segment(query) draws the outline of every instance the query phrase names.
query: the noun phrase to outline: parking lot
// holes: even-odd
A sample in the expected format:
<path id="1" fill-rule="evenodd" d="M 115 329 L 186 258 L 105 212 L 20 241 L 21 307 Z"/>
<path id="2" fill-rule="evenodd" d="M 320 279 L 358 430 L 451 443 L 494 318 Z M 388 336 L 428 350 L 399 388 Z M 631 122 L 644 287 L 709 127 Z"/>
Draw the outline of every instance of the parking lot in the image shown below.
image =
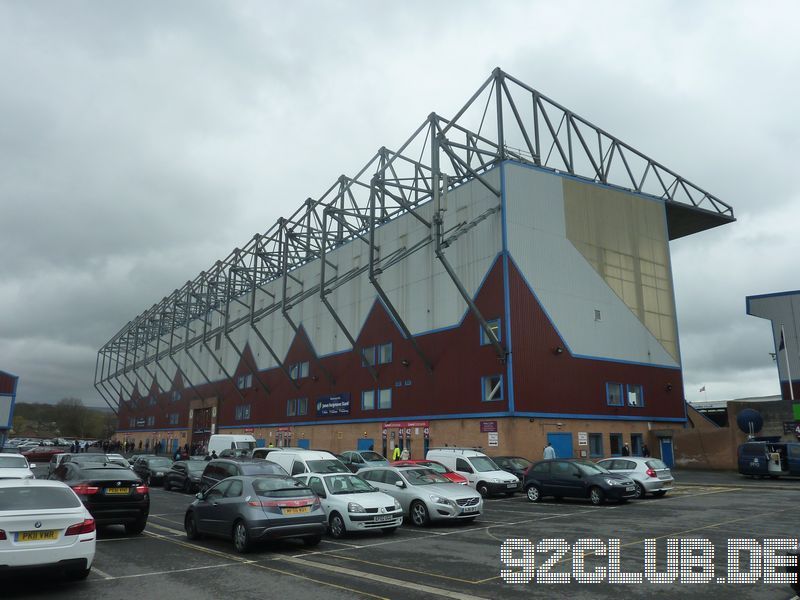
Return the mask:
<path id="1" fill-rule="evenodd" d="M 95 565 L 87 582 L 69 583 L 28 577 L 4 583 L 4 598 L 96 598 L 120 597 L 143 592 L 166 598 L 309 598 L 324 595 L 328 598 L 521 598 L 531 595 L 555 598 L 596 597 L 682 597 L 727 598 L 733 593 L 739 598 L 791 598 L 793 594 L 787 585 L 758 583 L 750 585 L 708 584 L 637 585 L 581 584 L 506 583 L 501 576 L 500 546 L 507 538 L 527 538 L 535 544 L 546 538 L 564 538 L 570 545 L 580 538 L 620 539 L 622 572 L 643 573 L 643 539 L 656 538 L 659 545 L 658 569 L 664 571 L 667 538 L 707 538 L 715 547 L 716 578 L 727 575 L 725 545 L 729 538 L 797 537 L 800 515 L 795 505 L 798 495 L 793 486 L 702 485 L 680 486 L 666 497 L 593 507 L 586 502 L 563 500 L 532 504 L 522 496 L 487 500 L 483 516 L 473 523 L 439 525 L 423 530 L 406 524 L 390 537 L 376 532 L 339 541 L 328 538 L 312 550 L 291 541 L 260 547 L 247 555 L 237 555 L 229 541 L 206 539 L 189 543 L 183 531 L 183 514 L 192 496 L 153 488 L 151 510 L 147 530 L 140 536 L 127 536 L 121 527 L 109 527 L 99 532 Z M 566 554 L 550 570 L 568 573 L 572 566 L 571 552 Z M 587 558 L 587 570 L 608 563 L 606 556 Z M 548 556 L 536 554 L 537 566 Z"/>

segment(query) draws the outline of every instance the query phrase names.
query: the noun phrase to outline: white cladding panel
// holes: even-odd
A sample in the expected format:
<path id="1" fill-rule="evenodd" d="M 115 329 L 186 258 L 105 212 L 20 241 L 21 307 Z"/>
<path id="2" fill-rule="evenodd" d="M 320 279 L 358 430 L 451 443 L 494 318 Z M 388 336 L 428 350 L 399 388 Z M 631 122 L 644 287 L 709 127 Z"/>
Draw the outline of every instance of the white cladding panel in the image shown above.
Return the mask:
<path id="1" fill-rule="evenodd" d="M 0 396 L 0 427 L 11 427 L 11 404 L 12 398 L 8 396 Z"/>
<path id="2" fill-rule="evenodd" d="M 748 314 L 771 320 L 776 353 L 776 359 L 780 381 L 789 381 L 787 370 L 787 354 L 789 361 L 789 369 L 793 381 L 800 379 L 800 292 L 790 292 L 785 294 L 779 295 L 748 298 Z M 784 350 L 779 350 L 782 324 L 784 332 Z"/>
<path id="3" fill-rule="evenodd" d="M 522 166 L 506 164 L 506 200 L 508 245 L 510 254 L 570 351 L 575 355 L 675 367 L 679 365 L 567 238 L 565 219 L 562 177 Z M 601 319 L 595 321 L 595 309 L 600 311 Z"/>
<path id="4" fill-rule="evenodd" d="M 413 335 L 459 325 L 468 307 L 437 259 L 432 242 L 377 275 L 378 280 Z M 498 210 L 462 235 L 444 251 L 469 295 L 474 297 L 502 247 L 502 214 Z M 351 350 L 349 342 L 319 298 L 318 289 L 312 296 L 292 306 L 288 313 L 296 324 L 304 328 L 319 356 Z M 357 338 L 378 296 L 366 272 L 333 290 L 327 299 L 351 334 Z M 452 230 L 460 223 L 468 223 L 500 204 L 500 200 L 478 181 L 473 180 L 448 193 L 445 200 L 444 231 Z M 389 256 L 403 248 L 407 248 L 432 237 L 429 228 L 409 213 L 377 227 L 374 240 L 379 249 L 377 258 Z M 357 266 L 369 266 L 369 247 L 361 240 L 352 240 L 327 253 L 326 280 Z M 294 337 L 294 333 L 279 309 L 257 321 L 257 327 L 283 361 Z M 275 361 L 247 323 L 230 333 L 240 351 L 248 342 L 260 370 L 276 367 Z M 312 289 L 320 283 L 320 261 L 316 260 L 293 270 L 287 284 L 288 297 Z M 211 380 L 219 379 L 225 375 L 207 350 L 196 345 L 189 351 Z M 230 374 L 236 369 L 240 357 L 223 336 L 215 353 Z M 206 381 L 182 350 L 175 357 L 192 382 L 198 384 Z M 282 280 L 277 280 L 262 286 L 279 300 L 283 297 Z M 274 304 L 271 296 L 259 290 L 256 295 L 256 309 Z M 433 216 L 432 202 L 417 209 L 418 214 L 429 222 Z M 234 301 L 231 305 L 231 320 L 250 312 Z M 500 183 L 499 168 L 484 175 L 499 190 Z M 202 331 L 203 322 L 199 319 L 190 325 L 196 331 Z M 216 342 L 212 336 L 207 345 L 213 350 Z M 168 389 L 172 382 L 167 382 L 161 386 Z M 242 300 L 250 303 L 249 295 Z"/>

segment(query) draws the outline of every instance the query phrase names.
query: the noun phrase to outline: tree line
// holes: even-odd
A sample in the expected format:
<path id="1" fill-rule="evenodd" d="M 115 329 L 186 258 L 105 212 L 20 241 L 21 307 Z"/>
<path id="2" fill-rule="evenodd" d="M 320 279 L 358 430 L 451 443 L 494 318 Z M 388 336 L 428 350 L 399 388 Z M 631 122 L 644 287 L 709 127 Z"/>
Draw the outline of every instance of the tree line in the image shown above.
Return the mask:
<path id="1" fill-rule="evenodd" d="M 33 436 L 45 438 L 54 437 L 89 439 L 106 439 L 111 437 L 116 429 L 117 418 L 113 412 L 97 408 L 85 406 L 80 398 L 64 398 L 55 404 L 33 403 L 16 403 L 14 408 L 13 427 L 13 436 Z"/>

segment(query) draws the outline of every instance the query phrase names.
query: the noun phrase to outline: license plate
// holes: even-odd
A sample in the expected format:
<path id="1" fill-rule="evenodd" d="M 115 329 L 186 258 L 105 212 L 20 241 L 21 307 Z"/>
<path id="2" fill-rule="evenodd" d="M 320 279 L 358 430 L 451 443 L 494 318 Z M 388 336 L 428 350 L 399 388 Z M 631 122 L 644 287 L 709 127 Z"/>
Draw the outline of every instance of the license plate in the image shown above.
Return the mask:
<path id="1" fill-rule="evenodd" d="M 306 513 L 310 512 L 310 506 L 305 506 L 303 507 L 282 508 L 282 514 L 299 514 Z"/>
<path id="2" fill-rule="evenodd" d="M 382 515 L 380 516 L 376 516 L 374 520 L 376 521 L 374 522 L 384 522 L 394 520 L 395 517 L 391 515 Z"/>
<path id="3" fill-rule="evenodd" d="M 18 532 L 16 538 L 17 542 L 49 541 L 58 539 L 58 530 L 46 530 L 42 531 L 26 531 Z"/>
<path id="4" fill-rule="evenodd" d="M 630 487 L 626 487 L 626 491 L 631 492 L 635 491 L 635 487 L 633 486 L 628 486 Z"/>
<path id="5" fill-rule="evenodd" d="M 469 513 L 473 512 L 477 512 L 478 508 L 477 506 L 466 506 L 468 507 L 463 507 L 462 512 Z"/>
<path id="6" fill-rule="evenodd" d="M 517 484 L 515 483 L 509 483 L 508 485 L 507 483 L 507 488 L 516 488 L 517 486 Z"/>
<path id="7" fill-rule="evenodd" d="M 130 493 L 130 488 L 114 487 L 116 488 L 106 488 L 105 493 L 109 495 L 126 495 Z"/>

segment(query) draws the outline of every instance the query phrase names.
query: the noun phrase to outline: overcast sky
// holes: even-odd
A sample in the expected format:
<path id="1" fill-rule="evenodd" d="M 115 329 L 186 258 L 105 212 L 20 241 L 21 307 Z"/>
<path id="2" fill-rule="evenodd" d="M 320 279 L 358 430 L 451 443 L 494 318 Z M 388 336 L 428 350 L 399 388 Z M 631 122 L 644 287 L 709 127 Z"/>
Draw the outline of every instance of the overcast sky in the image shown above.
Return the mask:
<path id="1" fill-rule="evenodd" d="M 800 10 L 798 3 L 708 2 L 245 2 L 35 2 L 6 0 L 0 4 L 0 369 L 19 375 L 18 402 L 55 402 L 68 395 L 103 404 L 92 386 L 97 349 L 131 319 L 312 196 L 320 196 L 341 173 L 353 174 L 382 146 L 399 146 L 431 111 L 452 117 L 496 65 L 734 206 L 738 222 L 671 243 L 687 399 L 709 399 L 778 394 L 777 370 L 768 353 L 774 350 L 769 322 L 745 314 L 745 295 L 799 289 L 800 195 L 796 164 L 800 142 L 800 45 L 796 31 Z"/>

